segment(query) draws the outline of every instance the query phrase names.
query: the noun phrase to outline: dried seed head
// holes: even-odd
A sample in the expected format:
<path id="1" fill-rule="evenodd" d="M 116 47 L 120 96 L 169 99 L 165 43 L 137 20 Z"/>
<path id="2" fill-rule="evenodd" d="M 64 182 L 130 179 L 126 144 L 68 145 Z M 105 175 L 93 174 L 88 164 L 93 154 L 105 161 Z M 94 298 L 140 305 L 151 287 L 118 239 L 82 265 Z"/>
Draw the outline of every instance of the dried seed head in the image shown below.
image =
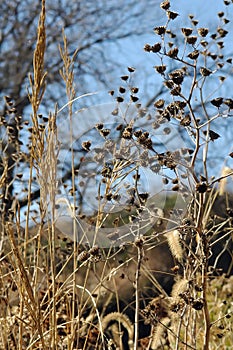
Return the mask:
<path id="1" fill-rule="evenodd" d="M 205 40 L 201 40 L 200 43 L 203 47 L 206 47 L 208 44 L 209 43 Z"/>
<path id="2" fill-rule="evenodd" d="M 209 31 L 208 28 L 198 28 L 198 34 L 202 37 L 206 37 Z"/>
<path id="3" fill-rule="evenodd" d="M 142 135 L 142 130 L 138 130 L 134 132 L 134 136 L 138 138 L 139 137 Z"/>
<path id="4" fill-rule="evenodd" d="M 124 93 L 126 92 L 126 89 L 123 87 L 119 87 L 119 92 L 123 94 Z"/>
<path id="5" fill-rule="evenodd" d="M 130 96 L 130 100 L 131 98 L 132 102 L 137 102 L 139 99 L 137 96 L 131 95 Z"/>
<path id="6" fill-rule="evenodd" d="M 136 237 L 135 242 L 134 242 L 136 247 L 142 248 L 143 246 L 144 241 L 143 237 Z"/>
<path id="7" fill-rule="evenodd" d="M 131 89 L 132 93 L 136 93 L 134 94 L 138 93 L 139 89 L 138 87 L 132 87 Z"/>
<path id="8" fill-rule="evenodd" d="M 168 10 L 166 13 L 166 14 L 168 18 L 169 19 L 173 20 L 179 16 L 180 15 L 176 12 Z"/>
<path id="9" fill-rule="evenodd" d="M 223 102 L 223 98 L 221 97 L 217 97 L 219 98 L 216 98 L 210 101 L 214 106 L 219 108 Z"/>
<path id="10" fill-rule="evenodd" d="M 166 69 L 166 65 L 159 65 L 161 66 L 156 66 L 154 67 L 159 74 L 163 74 L 164 73 Z"/>
<path id="11" fill-rule="evenodd" d="M 187 103 L 185 101 L 181 101 L 177 100 L 176 102 L 175 100 L 175 105 L 179 107 L 177 108 L 184 109 L 186 107 Z"/>
<path id="12" fill-rule="evenodd" d="M 103 137 L 107 137 L 110 133 L 110 129 L 102 129 L 100 132 L 100 133 Z"/>
<path id="13" fill-rule="evenodd" d="M 177 57 L 179 50 L 176 46 L 175 48 L 174 48 L 167 52 L 167 56 L 172 57 L 170 58 L 174 58 Z"/>
<path id="14" fill-rule="evenodd" d="M 112 173 L 112 170 L 110 166 L 106 165 L 107 166 L 104 166 L 101 172 L 101 175 L 106 178 L 110 178 Z"/>
<path id="15" fill-rule="evenodd" d="M 172 183 L 174 184 L 178 184 L 179 180 L 178 178 L 174 178 L 173 180 L 172 178 Z"/>
<path id="16" fill-rule="evenodd" d="M 204 182 L 200 182 L 202 183 L 198 183 L 197 182 L 196 187 L 197 192 L 201 193 L 205 193 L 207 191 L 208 187 L 206 183 Z"/>
<path id="17" fill-rule="evenodd" d="M 188 37 L 187 38 L 187 43 L 193 45 L 195 44 L 197 40 L 197 36 L 190 36 Z"/>
<path id="18" fill-rule="evenodd" d="M 82 148 L 86 151 L 90 151 L 91 141 L 86 141 L 82 142 Z"/>
<path id="19" fill-rule="evenodd" d="M 111 201 L 112 197 L 112 193 L 107 193 L 105 196 L 105 198 L 108 200 L 106 201 Z"/>
<path id="20" fill-rule="evenodd" d="M 191 28 L 181 28 L 181 30 L 185 37 L 186 36 L 187 37 L 191 35 L 193 31 L 193 29 Z"/>
<path id="21" fill-rule="evenodd" d="M 126 127 L 123 132 L 122 135 L 123 138 L 126 139 L 131 139 L 132 137 L 132 128 L 130 127 Z"/>
<path id="22" fill-rule="evenodd" d="M 179 85 L 183 82 L 184 76 L 184 72 L 180 69 L 178 69 L 174 71 L 170 73 L 169 72 L 169 76 L 174 83 L 178 85 Z"/>
<path id="23" fill-rule="evenodd" d="M 163 1 L 160 5 L 161 9 L 166 10 L 168 10 L 170 7 L 170 1 L 166 0 L 167 1 Z"/>
<path id="24" fill-rule="evenodd" d="M 209 136 L 211 141 L 213 141 L 221 137 L 220 136 L 220 135 L 212 130 L 209 130 Z M 203 134 L 206 135 L 207 135 L 207 131 L 203 131 Z"/>
<path id="25" fill-rule="evenodd" d="M 171 95 L 176 96 L 180 96 L 181 90 L 181 88 L 182 87 L 178 86 L 176 87 L 170 91 Z"/>
<path id="26" fill-rule="evenodd" d="M 103 126 L 105 126 L 101 123 L 97 123 L 99 124 L 95 124 L 97 125 L 95 126 L 97 130 L 99 130 L 103 129 Z"/>
<path id="27" fill-rule="evenodd" d="M 144 51 L 148 52 L 152 51 L 152 46 L 148 44 L 145 44 L 144 47 Z"/>
<path id="28" fill-rule="evenodd" d="M 160 43 L 156 43 L 152 46 L 151 47 L 150 51 L 154 52 L 155 53 L 159 52 L 160 51 L 162 46 L 161 45 Z M 145 48 L 144 49 L 145 51 Z"/>
<path id="29" fill-rule="evenodd" d="M 185 126 L 185 127 L 190 126 L 191 122 L 191 118 L 189 114 L 188 114 L 183 118 L 181 119 L 180 124 L 180 125 Z"/>
<path id="30" fill-rule="evenodd" d="M 168 80 L 164 82 L 164 84 L 167 88 L 172 89 L 174 86 L 174 82 L 172 80 Z"/>
<path id="31" fill-rule="evenodd" d="M 94 256 L 99 256 L 100 255 L 100 251 L 98 246 L 93 246 L 89 251 L 90 254 Z"/>
<path id="32" fill-rule="evenodd" d="M 161 35 L 165 34 L 166 30 L 166 27 L 164 26 L 158 26 L 160 27 L 156 27 L 153 29 L 156 34 Z"/>
<path id="33" fill-rule="evenodd" d="M 158 100 L 154 103 L 154 106 L 157 108 L 162 108 L 164 105 L 165 101 L 162 99 L 160 99 Z"/>
<path id="34" fill-rule="evenodd" d="M 217 41 L 217 44 L 220 49 L 224 48 L 224 42 L 223 41 L 219 41 L 218 43 Z M 220 55 L 219 56 L 220 58 Z"/>
<path id="35" fill-rule="evenodd" d="M 119 110 L 120 109 L 116 108 L 110 113 L 114 116 L 118 115 Z"/>
<path id="36" fill-rule="evenodd" d="M 179 185 L 176 185 L 172 187 L 172 191 L 179 191 L 179 187 L 180 189 Z"/>
<path id="37" fill-rule="evenodd" d="M 195 26 L 200 22 L 197 20 L 192 20 L 192 24 Z"/>
<path id="38" fill-rule="evenodd" d="M 218 28 L 217 31 L 220 37 L 223 38 L 228 34 L 228 31 L 222 28 Z"/>
<path id="39" fill-rule="evenodd" d="M 225 104 L 231 109 L 233 109 L 233 99 L 229 98 L 225 100 L 224 99 L 224 104 Z"/>
<path id="40" fill-rule="evenodd" d="M 222 11 L 217 13 L 219 14 L 218 15 L 220 18 L 224 16 L 224 12 Z"/>
<path id="41" fill-rule="evenodd" d="M 135 70 L 135 68 L 133 67 L 128 67 L 128 71 L 131 73 L 133 73 Z"/>
<path id="42" fill-rule="evenodd" d="M 188 54 L 188 57 L 191 59 L 196 60 L 197 59 L 199 55 L 199 51 L 198 50 L 194 50 L 194 51 Z"/>
<path id="43" fill-rule="evenodd" d="M 204 67 L 201 67 L 200 70 L 201 75 L 205 77 L 210 75 L 212 72 L 212 71 Z"/>
<path id="44" fill-rule="evenodd" d="M 144 202 L 146 202 L 149 196 L 149 193 L 145 192 L 147 193 L 139 193 L 138 195 L 140 199 Z"/>
<path id="45" fill-rule="evenodd" d="M 81 252 L 78 256 L 78 261 L 83 262 L 87 260 L 88 260 L 88 259 L 90 256 L 89 252 L 85 251 Z"/>
<path id="46" fill-rule="evenodd" d="M 122 96 L 118 96 L 117 98 L 116 96 L 116 100 L 118 103 L 122 103 L 124 100 L 124 98 Z"/>
<path id="47" fill-rule="evenodd" d="M 125 76 L 121 76 L 121 78 L 123 81 L 127 81 L 129 77 L 128 75 L 123 75 Z"/>
<path id="48" fill-rule="evenodd" d="M 4 96 L 5 101 L 8 106 L 11 107 L 15 104 L 14 103 L 12 99 L 10 99 L 12 98 L 8 96 Z"/>

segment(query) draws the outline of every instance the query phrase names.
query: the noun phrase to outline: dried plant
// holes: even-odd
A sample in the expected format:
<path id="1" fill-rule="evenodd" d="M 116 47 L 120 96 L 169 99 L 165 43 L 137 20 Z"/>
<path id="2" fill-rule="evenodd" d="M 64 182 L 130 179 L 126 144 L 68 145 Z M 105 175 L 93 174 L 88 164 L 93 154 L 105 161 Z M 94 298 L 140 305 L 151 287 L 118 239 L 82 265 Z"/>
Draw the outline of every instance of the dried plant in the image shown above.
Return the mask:
<path id="1" fill-rule="evenodd" d="M 231 123 L 233 100 L 222 91 L 226 76 L 231 74 L 231 58 L 224 55 L 224 43 L 228 34 L 228 19 L 223 11 L 218 14 L 219 22 L 214 33 L 208 28 L 198 26 L 198 20 L 190 14 L 188 26 L 175 29 L 174 22 L 179 20 L 179 13 L 173 10 L 169 1 L 164 1 L 159 5 L 165 17 L 165 24 L 154 28 L 155 43 L 145 45 L 144 50 L 155 57 L 155 73 L 162 81 L 160 93 L 143 107 L 143 89 L 135 83 L 136 69 L 130 66 L 122 77 L 119 88 L 109 91 L 112 102 L 106 107 L 79 108 L 80 99 L 90 95 L 76 96 L 74 72 L 78 50 L 69 55 L 69 40 L 63 30 L 63 43 L 59 48 L 63 65 L 59 72 L 65 85 L 66 104 L 59 109 L 55 104 L 54 111 L 46 114 L 40 106 L 45 93 L 47 74 L 44 69 L 46 54 L 46 1 L 42 1 L 33 61 L 33 73 L 29 75 L 29 97 L 32 108 L 31 121 L 24 120 L 11 97 L 5 96 L 7 114 L 14 117 L 1 116 L 1 124 L 7 132 L 1 144 L 1 170 L 0 185 L 1 191 L 0 322 L 1 331 L 0 348 L 7 349 L 178 349 L 204 349 L 230 348 L 232 343 L 231 306 L 233 265 L 232 242 L 233 195 L 226 185 L 232 181 L 232 149 L 226 150 L 220 175 L 210 162 L 216 151 L 214 147 L 224 136 L 217 127 L 226 120 Z M 27 206 L 25 224 L 22 218 L 25 205 Z M 40 197 L 31 189 L 37 184 Z M 28 137 L 27 151 L 21 146 Z M 211 85 L 215 80 L 219 81 L 215 91 Z M 230 1 L 223 1 L 226 8 L 232 5 Z M 28 174 L 23 170 L 22 163 L 29 168 Z M 17 187 L 23 188 L 22 193 L 17 193 Z"/>

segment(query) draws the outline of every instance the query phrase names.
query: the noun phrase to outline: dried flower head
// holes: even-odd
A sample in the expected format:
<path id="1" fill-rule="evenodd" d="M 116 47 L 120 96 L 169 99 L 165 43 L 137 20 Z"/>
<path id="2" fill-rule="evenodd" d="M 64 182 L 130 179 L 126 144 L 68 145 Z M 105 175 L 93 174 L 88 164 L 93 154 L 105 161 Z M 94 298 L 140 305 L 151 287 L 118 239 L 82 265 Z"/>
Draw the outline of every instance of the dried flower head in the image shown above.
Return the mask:
<path id="1" fill-rule="evenodd" d="M 102 129 L 100 132 L 100 133 L 104 138 L 107 137 L 110 133 L 110 129 Z"/>
<path id="2" fill-rule="evenodd" d="M 204 182 L 200 182 L 202 183 L 198 183 L 197 182 L 196 187 L 197 192 L 201 193 L 205 193 L 207 191 L 208 187 L 206 183 Z"/>
<path id="3" fill-rule="evenodd" d="M 224 15 L 224 12 L 222 11 L 220 12 L 218 12 L 218 15 L 221 19 Z"/>
<path id="4" fill-rule="evenodd" d="M 152 46 L 149 44 L 145 44 L 144 47 L 144 51 L 148 52 L 152 51 Z"/>
<path id="5" fill-rule="evenodd" d="M 233 99 L 229 98 L 224 100 L 224 104 L 225 104 L 231 109 L 233 109 Z"/>
<path id="6" fill-rule="evenodd" d="M 130 98 L 132 102 L 137 102 L 139 99 L 137 96 L 131 95 L 130 94 Z"/>
<path id="7" fill-rule="evenodd" d="M 186 39 L 188 44 L 194 45 L 195 44 L 197 40 L 197 36 L 188 36 L 190 37 L 186 37 L 188 38 Z"/>
<path id="8" fill-rule="evenodd" d="M 116 96 L 116 100 L 118 103 L 122 103 L 124 100 L 124 98 L 122 96 L 118 96 L 117 98 Z"/>
<path id="9" fill-rule="evenodd" d="M 122 135 L 123 138 L 126 139 L 131 139 L 132 137 L 132 127 L 126 127 L 123 132 Z"/>
<path id="10" fill-rule="evenodd" d="M 156 27 L 153 29 L 156 34 L 161 35 L 165 34 L 166 30 L 166 27 L 164 26 L 159 26 L 157 27 Z"/>
<path id="11" fill-rule="evenodd" d="M 212 71 L 204 67 L 201 67 L 200 70 L 201 75 L 205 77 L 210 75 L 212 72 Z"/>
<path id="12" fill-rule="evenodd" d="M 212 130 L 209 130 L 209 136 L 211 141 L 218 140 L 216 139 L 220 138 L 220 135 Z M 206 135 L 207 135 L 207 131 L 203 131 L 203 134 Z"/>
<path id="13" fill-rule="evenodd" d="M 163 1 L 160 5 L 161 9 L 166 10 L 168 10 L 170 7 L 170 1 L 166 0 L 167 1 Z"/>
<path id="14" fill-rule="evenodd" d="M 133 67 L 129 67 L 127 68 L 130 73 L 133 73 L 135 70 L 135 68 Z"/>
<path id="15" fill-rule="evenodd" d="M 176 87 L 170 91 L 171 95 L 176 96 L 180 96 L 181 92 L 181 88 L 182 87 L 178 86 Z"/>
<path id="16" fill-rule="evenodd" d="M 119 87 L 119 92 L 123 94 L 124 93 L 126 92 L 126 89 L 123 87 Z"/>
<path id="17" fill-rule="evenodd" d="M 164 105 L 165 101 L 162 99 L 160 99 L 158 100 L 154 103 L 154 106 L 157 108 L 162 108 Z"/>
<path id="18" fill-rule="evenodd" d="M 91 143 L 91 141 L 87 140 L 89 141 L 86 141 L 82 142 L 82 148 L 86 151 L 90 151 Z"/>
<path id="19" fill-rule="evenodd" d="M 177 12 L 172 11 L 168 10 L 166 13 L 166 14 L 168 18 L 169 19 L 173 20 L 177 18 L 179 15 Z"/>
<path id="20" fill-rule="evenodd" d="M 172 80 L 168 80 L 164 82 L 164 84 L 167 88 L 172 89 L 174 86 L 174 82 Z"/>
<path id="21" fill-rule="evenodd" d="M 197 20 L 192 20 L 192 24 L 195 26 L 200 22 Z"/>
<path id="22" fill-rule="evenodd" d="M 216 98 L 210 101 L 214 106 L 219 108 L 223 102 L 223 98 L 221 97 L 217 97 L 219 98 Z"/>
<path id="23" fill-rule="evenodd" d="M 153 51 L 151 52 L 156 53 L 160 51 L 162 46 L 161 45 L 160 43 L 156 43 L 152 46 L 151 47 L 150 51 Z"/>
<path id="24" fill-rule="evenodd" d="M 195 60 L 197 59 L 199 55 L 199 51 L 197 50 L 195 50 L 190 53 L 188 55 L 189 58 Z"/>
<path id="25" fill-rule="evenodd" d="M 132 94 L 133 93 L 135 94 L 138 93 L 139 89 L 138 87 L 131 87 Z"/>
<path id="26" fill-rule="evenodd" d="M 184 78 L 184 74 L 183 70 L 179 69 L 177 69 L 170 73 L 169 74 L 170 79 L 176 84 L 178 85 L 182 83 Z"/>
<path id="27" fill-rule="evenodd" d="M 208 28 L 198 28 L 198 34 L 202 37 L 206 37 L 209 31 Z"/>
<path id="28" fill-rule="evenodd" d="M 171 57 L 172 58 L 176 58 L 178 54 L 179 50 L 176 46 L 175 48 L 172 49 L 167 52 L 167 56 Z"/>
<path id="29" fill-rule="evenodd" d="M 191 122 L 191 119 L 190 114 L 188 114 L 183 118 L 181 119 L 180 124 L 180 125 L 185 126 L 185 127 L 190 126 Z"/>
<path id="30" fill-rule="evenodd" d="M 95 124 L 97 125 L 95 126 L 97 130 L 99 130 L 103 129 L 103 126 L 105 126 L 101 123 L 97 123 L 99 124 Z"/>
<path id="31" fill-rule="evenodd" d="M 165 66 L 167 65 L 159 65 L 161 66 L 156 66 L 154 67 L 158 73 L 163 74 L 165 71 L 167 67 Z"/>
<path id="32" fill-rule="evenodd" d="M 228 34 L 228 31 L 222 28 L 218 28 L 217 31 L 219 35 L 219 36 L 223 38 L 224 37 Z"/>
<path id="33" fill-rule="evenodd" d="M 181 30 L 185 37 L 186 36 L 187 37 L 191 35 L 193 31 L 193 29 L 191 28 L 181 28 Z"/>

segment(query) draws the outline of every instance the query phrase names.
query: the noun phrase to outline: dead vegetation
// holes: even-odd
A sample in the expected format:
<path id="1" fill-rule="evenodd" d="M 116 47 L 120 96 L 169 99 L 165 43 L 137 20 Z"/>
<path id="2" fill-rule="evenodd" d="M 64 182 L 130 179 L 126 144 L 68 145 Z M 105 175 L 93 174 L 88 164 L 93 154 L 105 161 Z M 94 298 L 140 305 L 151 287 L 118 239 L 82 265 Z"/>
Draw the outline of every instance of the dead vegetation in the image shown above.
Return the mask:
<path id="1" fill-rule="evenodd" d="M 232 62 L 221 51 L 228 21 L 224 12 L 218 14 L 220 22 L 215 33 L 210 35 L 208 28 L 199 28 L 197 19 L 190 15 L 190 27 L 182 28 L 183 44 L 178 48 L 172 41 L 176 37 L 172 25 L 178 14 L 170 9 L 170 1 L 161 2 L 161 11 L 166 11 L 166 25 L 154 28 L 157 43 L 145 45 L 145 50 L 155 55 L 159 63 L 154 67 L 168 90 L 166 100 L 158 96 L 151 111 L 140 104 L 140 89 L 133 84 L 135 69 L 129 66 L 127 73 L 121 77 L 122 83 L 118 91 L 109 91 L 115 100 L 111 113 L 113 120 L 111 124 L 106 121 L 95 123 L 90 132 L 75 139 L 73 131 L 76 127 L 74 103 L 82 96 L 76 96 L 73 71 L 77 52 L 69 57 L 67 38 L 63 32 L 63 46 L 59 47 L 64 67 L 60 72 L 66 87 L 68 119 L 61 121 L 60 110 L 56 107 L 47 115 L 40 113 L 40 105 L 44 95 L 47 74 L 44 70 L 44 60 L 46 53 L 46 8 L 43 0 L 38 26 L 37 39 L 33 61 L 33 73 L 29 77 L 30 87 L 28 92 L 32 110 L 30 123 L 19 115 L 11 97 L 6 96 L 6 115 L 1 116 L 1 124 L 7 130 L 1 145 L 1 186 L 0 329 L 0 349 L 148 349 L 197 349 L 210 350 L 219 348 L 230 349 L 232 342 L 232 294 L 233 286 L 232 232 L 233 204 L 232 193 L 228 193 L 227 184 L 233 173 L 230 167 L 224 165 L 221 176 L 212 176 L 208 158 L 211 154 L 211 145 L 225 136 L 216 133 L 214 121 L 231 117 L 233 102 L 230 96 L 215 97 L 214 91 L 207 100 L 203 96 L 209 80 L 231 72 L 223 66 Z M 67 121 L 69 125 L 67 159 L 59 161 L 64 145 L 58 135 L 60 128 L 64 128 Z M 17 190 L 18 182 L 26 175 L 22 172 L 22 163 L 27 174 L 26 199 Z M 22 150 L 21 138 L 25 129 L 30 133 L 26 151 Z M 36 209 L 32 188 L 36 182 L 40 192 L 39 201 Z M 161 191 L 154 187 L 158 176 L 161 181 Z M 61 214 L 61 203 L 67 204 L 66 213 Z M 229 149 L 226 159 L 231 164 L 232 153 Z M 21 217 L 26 202 L 25 223 Z M 91 212 L 86 210 L 89 203 L 94 203 Z M 225 9 L 232 4 L 228 1 L 224 1 Z M 150 177 L 146 178 L 146 169 L 150 169 Z M 221 93 L 222 80 L 216 92 Z M 175 68 L 170 69 L 170 59 Z M 93 176 L 97 185 L 93 188 Z M 144 186 L 147 179 L 149 189 Z M 211 47 L 217 48 L 214 54 Z M 171 41 L 165 40 L 168 35 Z"/>

